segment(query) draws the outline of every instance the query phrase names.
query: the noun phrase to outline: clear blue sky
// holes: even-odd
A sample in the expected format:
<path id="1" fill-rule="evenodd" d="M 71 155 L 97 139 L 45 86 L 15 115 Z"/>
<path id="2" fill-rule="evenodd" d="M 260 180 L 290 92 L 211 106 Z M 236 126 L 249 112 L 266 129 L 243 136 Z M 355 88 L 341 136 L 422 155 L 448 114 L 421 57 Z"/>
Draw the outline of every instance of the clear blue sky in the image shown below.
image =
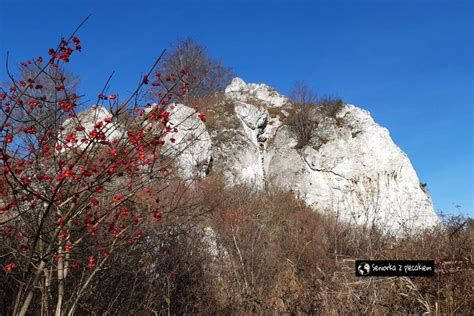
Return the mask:
<path id="1" fill-rule="evenodd" d="M 10 51 L 15 62 L 42 54 L 50 47 L 55 46 L 59 37 L 68 34 L 88 13 L 93 16 L 79 34 L 85 49 L 76 57 L 71 69 L 82 78 L 81 90 L 94 99 L 110 73 L 116 71 L 112 90 L 122 94 L 133 88 L 141 72 L 147 70 L 160 51 L 177 38 L 190 36 L 207 47 L 211 55 L 220 59 L 247 82 L 264 82 L 286 93 L 294 80 L 305 80 L 319 92 L 339 95 L 347 102 L 369 110 L 377 122 L 388 128 L 395 142 L 408 154 L 422 182 L 427 182 L 437 211 L 457 212 L 454 205 L 459 204 L 463 214 L 474 215 L 473 200 L 473 113 L 474 1 L 438 0 L 258 1 L 97 1 L 28 1 L 0 0 L 0 81 L 5 78 L 4 66 L 6 50 Z"/>

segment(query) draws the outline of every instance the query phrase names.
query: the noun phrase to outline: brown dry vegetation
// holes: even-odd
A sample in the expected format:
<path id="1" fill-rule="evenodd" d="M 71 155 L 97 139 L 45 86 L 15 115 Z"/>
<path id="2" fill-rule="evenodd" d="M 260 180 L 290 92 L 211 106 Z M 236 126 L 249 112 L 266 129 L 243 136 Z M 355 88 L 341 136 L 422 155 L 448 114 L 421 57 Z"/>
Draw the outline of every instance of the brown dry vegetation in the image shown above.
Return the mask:
<path id="1" fill-rule="evenodd" d="M 398 239 L 384 234 L 373 227 L 356 227 L 341 222 L 334 216 L 314 212 L 292 194 L 270 187 L 266 192 L 257 192 L 245 187 L 224 188 L 222 180 L 215 175 L 195 186 L 178 182 L 170 183 L 156 195 L 137 196 L 136 206 L 147 210 L 157 197 L 164 205 L 162 222 L 144 231 L 145 237 L 131 246 L 112 254 L 81 300 L 77 313 L 81 315 L 113 315 L 210 314 L 246 314 L 275 313 L 339 315 L 353 314 L 376 315 L 397 314 L 474 315 L 473 253 L 474 235 L 474 223 L 460 218 L 445 219 L 445 227 Z M 416 259 L 435 260 L 437 272 L 434 278 L 356 278 L 354 268 L 355 259 Z M 208 118 L 206 124 L 211 132 L 226 128 L 232 129 L 238 123 L 232 115 L 233 105 L 218 93 L 193 102 Z M 299 119 L 304 124 L 317 124 L 304 119 L 325 118 L 335 119 L 343 103 L 339 100 L 323 99 L 319 105 L 303 105 L 307 112 L 284 108 L 289 114 L 284 123 L 290 124 L 301 114 L 310 114 Z M 16 275 L 0 270 L 0 315 L 10 314 L 19 283 Z M 73 289 L 83 276 L 85 266 L 71 272 L 67 286 Z M 89 253 L 96 241 L 91 238 L 81 246 L 84 253 Z M 31 310 L 32 315 L 41 314 L 41 304 L 38 298 Z M 309 139 L 306 128 L 301 139 L 301 146 Z M 214 234 L 210 236 L 204 227 L 211 227 Z M 7 242 L 0 239 L 0 248 Z M 224 138 L 228 134 L 216 134 Z"/>
<path id="2" fill-rule="evenodd" d="M 216 92 L 218 93 L 211 94 L 201 98 L 195 98 L 189 102 L 202 112 L 206 113 L 207 118 L 206 122 L 206 126 L 211 132 L 219 127 L 222 122 L 226 120 L 230 113 L 234 113 L 234 104 L 230 101 L 226 99 L 224 93 Z"/>
<path id="3" fill-rule="evenodd" d="M 286 110 L 289 114 L 283 122 L 287 124 L 297 140 L 296 148 L 301 148 L 309 144 L 315 136 L 316 130 L 322 121 L 333 120 L 337 126 L 343 126 L 343 119 L 336 116 L 344 106 L 343 101 L 339 98 L 328 96 L 320 96 L 309 86 L 305 82 L 297 81 L 290 90 L 289 97 L 291 100 L 291 105 Z"/>
<path id="4" fill-rule="evenodd" d="M 447 222 L 445 227 L 396 240 L 373 228 L 350 226 L 340 222 L 333 216 L 316 213 L 290 193 L 271 188 L 266 192 L 256 192 L 244 187 L 225 189 L 219 177 L 213 176 L 195 187 L 176 182 L 158 194 L 164 203 L 163 219 L 158 228 L 146 232 L 147 236 L 133 246 L 111 256 L 109 260 L 82 300 L 78 312 L 82 314 L 188 314 L 193 313 L 226 314 L 275 313 L 332 314 L 336 315 L 355 314 L 379 315 L 390 314 L 455 314 L 470 315 L 474 314 L 473 265 L 474 224 L 455 218 Z M 428 278 L 356 278 L 354 270 L 354 259 L 435 259 L 437 276 Z M 0 272 L 0 312 L 7 314 L 15 288 L 14 275 Z M 145 208 L 155 196 L 143 195 L 138 204 Z M 80 268 L 69 281 L 71 287 L 81 276 Z M 210 236 L 204 227 L 212 227 L 214 234 Z M 83 247 L 87 253 L 87 242 Z"/>
<path id="5" fill-rule="evenodd" d="M 343 100 L 330 97 L 324 97 L 319 99 L 318 99 L 313 103 L 302 103 L 294 102 L 286 111 L 290 114 L 284 119 L 284 124 L 288 125 L 298 142 L 296 147 L 301 148 L 309 144 L 314 139 L 319 137 L 315 134 L 320 123 L 324 121 L 331 120 L 338 126 L 343 126 L 343 119 L 336 116 L 344 106 Z"/>
<path id="6" fill-rule="evenodd" d="M 315 95 L 306 96 L 306 92 L 300 92 L 305 95 L 299 97 L 302 101 L 293 101 L 281 108 L 274 108 L 268 107 L 267 109 L 271 118 L 279 116 L 283 124 L 288 126 L 298 141 L 297 148 L 301 148 L 309 144 L 312 139 L 324 143 L 324 137 L 319 137 L 322 135 L 316 135 L 316 131 L 319 125 L 323 121 L 331 120 L 338 126 L 343 126 L 343 119 L 336 116 L 345 105 L 341 99 L 328 96 L 318 97 Z M 200 98 L 195 98 L 187 101 L 196 108 L 207 114 L 206 126 L 210 133 L 215 143 L 219 143 L 229 141 L 235 141 L 233 134 L 239 129 L 240 123 L 235 114 L 233 101 L 226 99 L 224 93 L 216 93 Z M 259 106 L 257 100 L 254 105 Z"/>
<path id="7" fill-rule="evenodd" d="M 289 193 L 274 190 L 257 194 L 244 188 L 236 188 L 226 192 L 225 205 L 215 212 L 212 223 L 218 233 L 220 246 L 228 252 L 228 259 L 222 259 L 215 269 L 220 278 L 215 279 L 219 288 L 218 301 L 222 304 L 212 311 L 233 313 L 254 312 L 274 312 L 340 314 L 419 314 L 427 312 L 435 314 L 472 314 L 474 293 L 472 280 L 474 232 L 474 225 L 453 231 L 460 226 L 460 219 L 453 219 L 447 223 L 446 229 L 438 229 L 397 240 L 374 229 L 346 225 L 337 221 L 335 217 L 322 215 L 312 211 Z M 435 278 L 396 278 L 362 279 L 355 277 L 354 264 L 355 259 L 435 259 L 438 273 Z"/>

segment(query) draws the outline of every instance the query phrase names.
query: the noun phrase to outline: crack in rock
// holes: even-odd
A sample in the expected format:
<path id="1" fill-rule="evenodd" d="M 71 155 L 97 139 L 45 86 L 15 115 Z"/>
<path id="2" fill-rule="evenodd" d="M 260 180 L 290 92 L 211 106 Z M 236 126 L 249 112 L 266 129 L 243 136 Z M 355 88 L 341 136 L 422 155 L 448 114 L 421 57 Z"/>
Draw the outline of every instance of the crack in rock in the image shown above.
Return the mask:
<path id="1" fill-rule="evenodd" d="M 333 174 L 344 179 L 348 181 L 352 181 L 351 179 L 347 178 L 344 176 L 333 171 L 333 170 L 321 168 L 316 168 L 312 166 L 311 165 L 304 156 L 303 158 L 302 156 L 303 160 L 310 169 L 314 171 L 320 172 L 324 172 Z"/>

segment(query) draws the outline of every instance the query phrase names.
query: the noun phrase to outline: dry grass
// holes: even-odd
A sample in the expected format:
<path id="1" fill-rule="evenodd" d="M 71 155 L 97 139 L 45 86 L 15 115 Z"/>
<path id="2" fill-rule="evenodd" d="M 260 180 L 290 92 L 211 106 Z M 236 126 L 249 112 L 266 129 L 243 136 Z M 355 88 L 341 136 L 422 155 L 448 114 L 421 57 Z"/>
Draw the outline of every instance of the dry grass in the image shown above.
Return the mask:
<path id="1" fill-rule="evenodd" d="M 222 180 L 216 175 L 193 187 L 176 184 L 159 193 L 165 207 L 163 219 L 159 226 L 147 232 L 147 238 L 112 256 L 81 302 L 80 312 L 84 314 L 232 314 L 275 313 L 341 315 L 351 314 L 378 315 L 395 314 L 474 315 L 473 261 L 474 225 L 459 218 L 451 218 L 444 228 L 423 232 L 416 236 L 394 239 L 373 228 L 349 226 L 337 221 L 335 217 L 314 212 L 290 193 L 270 188 L 264 193 L 240 186 L 224 190 Z M 355 278 L 354 263 L 356 259 L 430 259 L 436 261 L 436 276 L 427 278 Z M 10 275 L 1 271 L 0 276 L 0 313 L 7 312 L 17 285 Z M 205 226 L 214 228 L 215 236 L 209 239 L 204 232 Z M 143 196 L 143 205 L 152 204 L 156 196 Z M 81 278 L 81 272 L 71 277 L 69 286 L 74 287 L 75 278 Z"/>
<path id="2" fill-rule="evenodd" d="M 473 314 L 474 287 L 472 282 L 473 272 L 473 261 L 474 227 L 471 222 L 459 230 L 461 219 L 455 218 L 447 222 L 445 228 L 432 230 L 398 240 L 383 234 L 375 229 L 349 226 L 339 222 L 333 217 L 314 213 L 289 193 L 272 190 L 266 193 L 257 193 L 244 188 L 236 188 L 225 193 L 225 202 L 209 221 L 219 234 L 218 242 L 228 255 L 213 271 L 220 276 L 213 279 L 214 288 L 218 288 L 218 306 L 214 306 L 212 312 L 240 313 L 285 312 L 293 313 L 352 314 L 380 315 L 385 314 Z M 437 272 L 434 278 L 373 278 L 363 279 L 355 277 L 354 264 L 355 259 L 416 259 L 435 260 Z"/>
<path id="3" fill-rule="evenodd" d="M 386 235 L 375 228 L 350 226 L 340 222 L 335 216 L 321 214 L 311 210 L 291 193 L 269 188 L 263 193 L 244 187 L 225 188 L 220 176 L 214 175 L 195 186 L 178 182 L 171 184 L 157 195 L 141 196 L 137 204 L 146 211 L 158 196 L 164 206 L 162 223 L 145 232 L 147 236 L 132 246 L 112 255 L 82 301 L 79 310 L 81 314 L 230 314 L 273 313 L 345 315 L 349 314 L 380 315 L 393 314 L 474 315 L 474 274 L 474 222 L 457 217 L 446 218 L 444 227 L 397 239 Z M 429 278 L 355 278 L 354 263 L 355 259 L 413 259 L 436 260 L 436 276 Z M 219 124 L 230 124 L 227 113 L 233 110 L 233 105 L 224 100 L 222 95 L 214 95 L 198 106 L 208 115 L 207 125 L 222 128 Z M 14 276 L 0 268 L 0 314 L 9 314 L 19 285 Z M 69 278 L 66 286 L 73 289 L 82 276 L 80 269 Z M 340 104 L 336 102 L 328 108 L 326 115 L 336 115 Z M 203 227 L 212 227 L 215 235 L 210 242 Z M 31 314 L 38 314 L 41 309 L 37 296 Z M 90 250 L 86 241 L 83 250 L 87 254 Z M 91 239 L 91 245 L 97 242 Z"/>
<path id="4" fill-rule="evenodd" d="M 233 104 L 226 99 L 224 93 L 215 93 L 206 97 L 193 99 L 188 101 L 189 105 L 191 105 L 201 112 L 203 112 L 207 115 L 206 125 L 208 129 L 212 130 L 218 127 L 220 121 L 222 121 L 228 113 L 233 113 Z"/>

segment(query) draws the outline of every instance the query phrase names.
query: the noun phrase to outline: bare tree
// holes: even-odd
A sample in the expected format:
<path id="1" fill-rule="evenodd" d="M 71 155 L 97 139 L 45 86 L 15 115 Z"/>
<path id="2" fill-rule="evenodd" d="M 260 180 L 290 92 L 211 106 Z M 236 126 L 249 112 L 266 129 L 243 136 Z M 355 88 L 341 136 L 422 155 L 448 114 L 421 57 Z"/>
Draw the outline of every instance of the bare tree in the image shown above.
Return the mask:
<path id="1" fill-rule="evenodd" d="M 221 61 L 212 58 L 209 54 L 204 46 L 197 43 L 191 38 L 177 40 L 171 47 L 171 50 L 164 57 L 160 65 L 160 69 L 165 73 L 169 75 L 176 75 L 185 73 L 190 75 L 194 80 L 190 86 L 188 93 L 188 97 L 199 98 L 224 90 L 227 85 L 233 77 L 233 71 L 229 68 L 222 65 Z"/>
<path id="2" fill-rule="evenodd" d="M 317 95 L 313 90 L 306 82 L 302 81 L 296 81 L 293 85 L 289 92 L 288 96 L 294 103 L 303 104 L 316 104 L 318 99 Z"/>
<path id="3" fill-rule="evenodd" d="M 27 88 L 27 91 L 19 98 L 19 102 L 26 105 L 23 107 L 18 107 L 14 113 L 12 127 L 21 127 L 22 122 L 30 120 L 33 116 L 38 121 L 35 127 L 40 134 L 44 134 L 49 130 L 57 130 L 68 115 L 61 107 L 65 105 L 65 100 L 74 100 L 78 99 L 77 91 L 80 81 L 79 77 L 68 71 L 60 63 L 43 69 L 38 61 L 30 63 L 22 63 L 18 68 L 16 76 L 16 81 L 10 82 L 5 82 L 0 85 L 0 90 L 13 92 L 22 88 Z"/>
<path id="4" fill-rule="evenodd" d="M 296 81 L 288 94 L 293 103 L 293 115 L 290 116 L 288 120 L 288 125 L 297 138 L 298 143 L 296 147 L 301 148 L 307 144 L 312 138 L 314 130 L 317 128 L 318 124 L 314 116 L 317 99 L 317 95 L 313 91 L 307 84 L 301 81 Z"/>

